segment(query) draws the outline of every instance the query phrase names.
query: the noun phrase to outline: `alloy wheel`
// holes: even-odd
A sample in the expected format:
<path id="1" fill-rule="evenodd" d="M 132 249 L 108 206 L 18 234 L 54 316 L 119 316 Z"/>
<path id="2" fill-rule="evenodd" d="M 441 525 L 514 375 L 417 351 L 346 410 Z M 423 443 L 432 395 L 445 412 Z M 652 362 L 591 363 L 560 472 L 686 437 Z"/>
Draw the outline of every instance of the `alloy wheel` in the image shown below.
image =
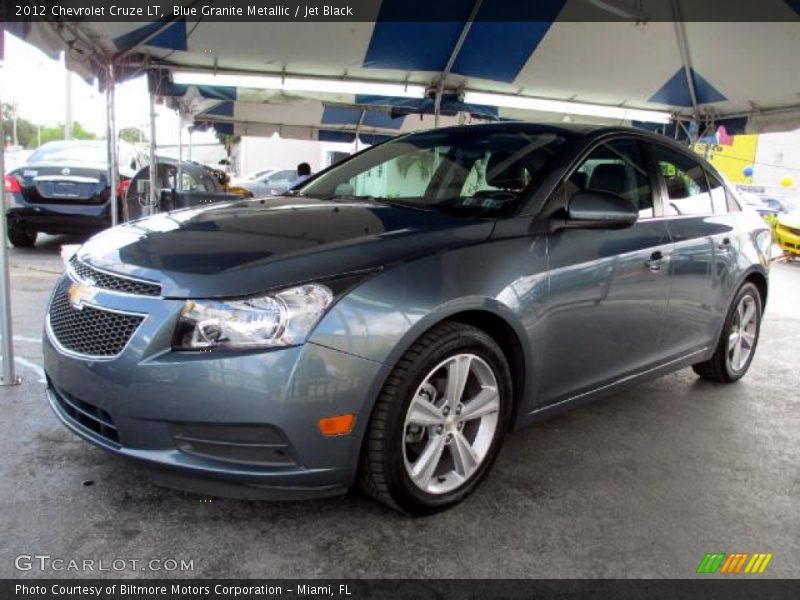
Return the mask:
<path id="1" fill-rule="evenodd" d="M 466 482 L 474 475 L 486 458 L 498 427 L 500 404 L 497 379 L 489 364 L 477 355 L 464 353 L 452 356 L 441 362 L 426 375 L 411 401 L 404 421 L 403 453 L 406 473 L 417 488 L 429 494 L 444 494 L 454 490 Z"/>
<path id="2" fill-rule="evenodd" d="M 744 295 L 737 306 L 728 336 L 726 358 L 730 370 L 737 373 L 742 371 L 748 364 L 756 344 L 758 329 L 758 306 L 755 298 L 750 295 Z"/>

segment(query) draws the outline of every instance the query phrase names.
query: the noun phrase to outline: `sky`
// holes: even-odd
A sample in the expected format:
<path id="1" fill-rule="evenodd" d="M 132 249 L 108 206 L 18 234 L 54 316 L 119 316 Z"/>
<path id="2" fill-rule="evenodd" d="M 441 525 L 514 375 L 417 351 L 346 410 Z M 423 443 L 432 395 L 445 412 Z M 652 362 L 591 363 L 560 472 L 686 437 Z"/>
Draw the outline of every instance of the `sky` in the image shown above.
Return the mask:
<path id="1" fill-rule="evenodd" d="M 0 95 L 4 103 L 16 101 L 19 116 L 35 123 L 54 125 L 65 122 L 66 106 L 66 81 L 67 73 L 62 60 L 53 60 L 34 47 L 7 33 L 5 40 L 5 64 L 0 69 Z M 98 91 L 97 83 L 89 84 L 77 75 L 72 74 L 73 120 L 102 138 L 106 132 L 106 105 L 105 94 Z M 142 127 L 149 138 L 149 100 L 145 76 L 118 85 L 116 89 L 116 112 L 117 130 L 127 127 Z M 157 104 L 156 139 L 158 144 L 177 144 L 179 120 L 176 112 Z M 213 133 L 197 133 L 193 137 L 194 142 L 213 141 Z M 184 131 L 184 144 L 188 140 Z"/>

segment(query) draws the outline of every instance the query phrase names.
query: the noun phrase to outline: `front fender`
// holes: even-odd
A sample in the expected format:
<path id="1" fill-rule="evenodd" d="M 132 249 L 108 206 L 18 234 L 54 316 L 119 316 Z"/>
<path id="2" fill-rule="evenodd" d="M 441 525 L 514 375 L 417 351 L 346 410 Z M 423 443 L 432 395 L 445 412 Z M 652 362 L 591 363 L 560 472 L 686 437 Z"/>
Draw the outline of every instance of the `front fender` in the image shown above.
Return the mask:
<path id="1" fill-rule="evenodd" d="M 523 383 L 515 396 L 523 405 L 535 394 L 536 371 L 528 366 L 540 364 L 530 340 L 536 337 L 547 294 L 546 257 L 542 243 L 523 238 L 514 240 L 507 240 L 441 253 L 391 268 L 370 279 L 349 293 L 337 303 L 318 325 L 310 338 L 312 342 L 383 364 L 389 368 L 382 373 L 385 378 L 409 348 L 422 334 L 441 322 L 464 313 L 486 313 L 504 322 L 517 338 L 525 373 L 515 378 Z M 382 384 L 381 380 L 373 397 L 373 402 Z"/>

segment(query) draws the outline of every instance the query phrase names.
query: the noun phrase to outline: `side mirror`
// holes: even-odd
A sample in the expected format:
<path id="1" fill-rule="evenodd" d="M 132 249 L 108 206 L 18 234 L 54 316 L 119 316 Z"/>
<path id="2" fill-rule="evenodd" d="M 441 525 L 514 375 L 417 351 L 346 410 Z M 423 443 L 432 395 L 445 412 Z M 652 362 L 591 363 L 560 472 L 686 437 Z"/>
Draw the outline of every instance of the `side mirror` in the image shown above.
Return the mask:
<path id="1" fill-rule="evenodd" d="M 597 191 L 579 191 L 572 197 L 567 210 L 567 219 L 565 225 L 570 228 L 605 229 L 620 229 L 630 227 L 637 221 L 639 216 L 638 212 L 630 202 L 618 195 Z"/>

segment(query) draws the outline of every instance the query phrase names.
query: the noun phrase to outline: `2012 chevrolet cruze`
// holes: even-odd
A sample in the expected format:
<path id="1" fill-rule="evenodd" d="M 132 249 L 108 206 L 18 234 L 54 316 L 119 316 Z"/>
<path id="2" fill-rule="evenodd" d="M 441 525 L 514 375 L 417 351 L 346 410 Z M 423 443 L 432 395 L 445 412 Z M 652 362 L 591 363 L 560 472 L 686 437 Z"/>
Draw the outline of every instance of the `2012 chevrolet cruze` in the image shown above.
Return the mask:
<path id="1" fill-rule="evenodd" d="M 430 513 L 455 504 L 476 488 L 493 463 L 507 431 L 628 384 L 689 366 L 702 378 L 729 383 L 743 377 L 754 357 L 767 290 L 769 231 L 757 215 L 744 210 L 711 166 L 668 139 L 631 129 L 508 123 L 443 129 L 404 136 L 365 151 L 321 173 L 283 198 L 245 200 L 156 215 L 97 234 L 77 252 L 53 293 L 46 320 L 44 351 L 50 405 L 64 424 L 80 436 L 108 450 L 153 466 L 157 477 L 176 487 L 212 494 L 260 498 L 298 498 L 342 493 L 358 481 L 375 498 L 411 514 Z"/>

